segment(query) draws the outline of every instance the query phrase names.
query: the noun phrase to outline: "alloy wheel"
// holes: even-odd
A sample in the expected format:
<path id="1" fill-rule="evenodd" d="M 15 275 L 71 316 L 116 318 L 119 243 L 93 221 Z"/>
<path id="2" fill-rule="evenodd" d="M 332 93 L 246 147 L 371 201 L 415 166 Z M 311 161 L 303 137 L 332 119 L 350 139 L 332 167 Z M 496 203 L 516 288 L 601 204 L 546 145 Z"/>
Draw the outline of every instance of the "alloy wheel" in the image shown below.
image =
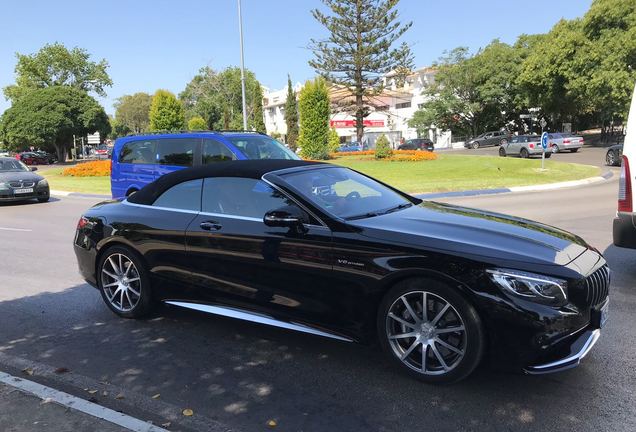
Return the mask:
<path id="1" fill-rule="evenodd" d="M 125 255 L 120 253 L 113 253 L 104 260 L 101 271 L 101 286 L 104 291 L 105 297 L 114 309 L 121 312 L 130 312 L 137 306 L 141 298 L 141 279 L 139 271 L 131 259 Z"/>
<path id="2" fill-rule="evenodd" d="M 614 166 L 616 162 L 615 159 L 614 153 L 611 151 L 607 153 L 606 158 L 606 164 L 610 166 Z"/>
<path id="3" fill-rule="evenodd" d="M 388 311 L 386 318 L 386 335 L 394 355 L 405 365 L 416 372 L 426 375 L 443 375 L 454 369 L 462 360 L 466 352 L 467 342 L 466 328 L 463 320 L 456 308 L 451 305 L 448 301 L 436 294 L 425 291 L 412 291 L 402 295 L 393 302 Z"/>

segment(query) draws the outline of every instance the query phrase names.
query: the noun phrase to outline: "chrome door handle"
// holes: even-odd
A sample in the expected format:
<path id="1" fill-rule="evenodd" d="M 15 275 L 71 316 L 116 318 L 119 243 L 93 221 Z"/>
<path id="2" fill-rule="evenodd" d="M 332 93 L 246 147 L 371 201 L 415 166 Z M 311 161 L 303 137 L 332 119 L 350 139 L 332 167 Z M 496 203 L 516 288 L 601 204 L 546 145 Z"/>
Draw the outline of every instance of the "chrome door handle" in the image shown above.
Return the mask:
<path id="1" fill-rule="evenodd" d="M 200 228 L 207 231 L 217 231 L 221 229 L 222 225 L 214 221 L 205 221 L 200 224 Z"/>

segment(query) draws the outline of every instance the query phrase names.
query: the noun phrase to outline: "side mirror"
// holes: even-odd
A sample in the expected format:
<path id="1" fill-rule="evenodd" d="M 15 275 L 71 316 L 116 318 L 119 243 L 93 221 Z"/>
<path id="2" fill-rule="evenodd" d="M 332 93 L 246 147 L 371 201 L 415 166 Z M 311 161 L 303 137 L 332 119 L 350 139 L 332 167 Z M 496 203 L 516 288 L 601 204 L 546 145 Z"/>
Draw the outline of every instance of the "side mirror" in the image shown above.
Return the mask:
<path id="1" fill-rule="evenodd" d="M 303 223 L 308 221 L 307 215 L 299 208 L 295 206 L 286 206 L 267 212 L 264 216 L 263 221 L 266 226 L 275 227 L 301 227 Z"/>
<path id="2" fill-rule="evenodd" d="M 30 167 L 30 169 L 33 173 L 33 171 L 37 171 L 39 169 L 36 167 Z"/>

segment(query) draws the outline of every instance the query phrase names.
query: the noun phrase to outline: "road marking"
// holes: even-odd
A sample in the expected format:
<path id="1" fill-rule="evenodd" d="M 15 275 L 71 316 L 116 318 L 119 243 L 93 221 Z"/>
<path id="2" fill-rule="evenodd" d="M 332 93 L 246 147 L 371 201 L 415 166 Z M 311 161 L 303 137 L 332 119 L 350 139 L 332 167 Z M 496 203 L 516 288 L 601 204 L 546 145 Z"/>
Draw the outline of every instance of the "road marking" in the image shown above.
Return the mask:
<path id="1" fill-rule="evenodd" d="M 101 406 L 71 395 L 40 384 L 1 372 L 0 373 L 0 382 L 28 393 L 34 395 L 43 400 L 50 400 L 56 403 L 123 427 L 132 431 L 141 432 L 167 432 L 166 429 L 160 428 L 143 421 L 127 415 Z"/>
<path id="2" fill-rule="evenodd" d="M 7 231 L 24 232 L 30 232 L 33 230 L 29 229 L 12 228 L 4 227 L 0 227 L 0 230 L 3 231 Z"/>

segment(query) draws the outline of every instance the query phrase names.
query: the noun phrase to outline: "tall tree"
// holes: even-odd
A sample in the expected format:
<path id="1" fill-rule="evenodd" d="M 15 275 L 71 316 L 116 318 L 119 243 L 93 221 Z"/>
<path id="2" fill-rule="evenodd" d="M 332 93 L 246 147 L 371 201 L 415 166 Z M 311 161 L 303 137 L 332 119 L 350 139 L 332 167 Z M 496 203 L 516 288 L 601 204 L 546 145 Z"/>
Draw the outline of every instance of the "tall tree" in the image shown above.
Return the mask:
<path id="1" fill-rule="evenodd" d="M 123 125 L 132 132 L 138 134 L 148 130 L 149 124 L 149 114 L 152 101 L 152 96 L 143 92 L 139 92 L 132 95 L 125 95 L 117 99 L 114 105 L 116 110 L 115 117 L 119 125 Z"/>
<path id="2" fill-rule="evenodd" d="M 27 55 L 16 53 L 18 61 L 15 68 L 16 78 L 16 83 L 4 88 L 5 98 L 15 101 L 30 91 L 39 88 L 54 86 L 69 86 L 87 92 L 93 92 L 100 96 L 105 96 L 105 88 L 112 86 L 112 81 L 107 72 L 108 64 L 104 59 L 98 62 L 90 61 L 90 54 L 84 49 L 75 47 L 70 50 L 60 43 L 46 44 L 36 53 Z"/>
<path id="3" fill-rule="evenodd" d="M 295 91 L 292 86 L 292 82 L 290 77 L 288 74 L 288 85 L 284 116 L 287 128 L 286 142 L 292 150 L 296 151 L 299 131 L 298 119 L 298 104 Z"/>
<path id="4" fill-rule="evenodd" d="M 187 123 L 188 130 L 193 131 L 202 130 L 206 130 L 207 128 L 207 124 L 203 118 L 199 116 L 195 116 L 195 117 L 190 118 Z"/>
<path id="5" fill-rule="evenodd" d="M 321 0 L 330 11 L 326 13 L 318 9 L 311 10 L 313 17 L 329 31 L 328 39 L 321 40 L 311 39 L 311 46 L 315 58 L 308 63 L 333 85 L 344 87 L 351 94 L 339 101 L 339 108 L 347 112 L 352 112 L 355 117 L 358 142 L 362 142 L 364 130 L 364 119 L 370 112 L 370 101 L 383 90 L 383 76 L 393 70 L 398 76 L 398 81 L 402 81 L 413 67 L 413 57 L 407 43 L 394 48 L 395 42 L 411 27 L 412 22 L 401 24 L 398 20 L 397 6 L 400 0 Z"/>
<path id="6" fill-rule="evenodd" d="M 161 130 L 182 130 L 185 126 L 185 122 L 184 109 L 182 103 L 176 98 L 174 94 L 166 90 L 157 90 L 152 99 L 149 117 L 150 121 L 150 130 L 154 131 Z"/>
<path id="7" fill-rule="evenodd" d="M 14 102 L 11 107 L 4 112 L 2 118 L 2 135 L 5 142 L 12 150 L 19 151 L 31 145 L 38 146 L 50 151 L 56 151 L 59 161 L 64 161 L 73 141 L 73 135 L 82 136 L 99 131 L 102 136 L 106 136 L 110 131 L 110 125 L 106 114 L 101 106 L 89 95 L 85 91 L 66 86 L 52 86 L 44 88 L 32 90 Z"/>
<path id="8" fill-rule="evenodd" d="M 188 118 L 198 115 L 204 118 L 210 128 L 214 130 L 231 129 L 242 129 L 242 105 L 241 78 L 240 69 L 235 67 L 228 68 L 218 73 L 206 66 L 194 77 L 179 96 L 186 108 L 186 114 Z M 245 76 L 246 80 L 246 103 L 248 122 L 248 128 L 260 131 L 265 131 L 262 102 L 263 95 L 261 86 L 253 72 L 246 70 Z"/>
<path id="9" fill-rule="evenodd" d="M 328 90 L 325 80 L 320 77 L 312 81 L 308 81 L 302 89 L 299 94 L 300 133 L 298 143 L 301 148 L 301 152 L 302 156 L 310 159 L 327 159 L 329 152 L 328 142 L 329 136 L 329 128 L 330 106 Z"/>

